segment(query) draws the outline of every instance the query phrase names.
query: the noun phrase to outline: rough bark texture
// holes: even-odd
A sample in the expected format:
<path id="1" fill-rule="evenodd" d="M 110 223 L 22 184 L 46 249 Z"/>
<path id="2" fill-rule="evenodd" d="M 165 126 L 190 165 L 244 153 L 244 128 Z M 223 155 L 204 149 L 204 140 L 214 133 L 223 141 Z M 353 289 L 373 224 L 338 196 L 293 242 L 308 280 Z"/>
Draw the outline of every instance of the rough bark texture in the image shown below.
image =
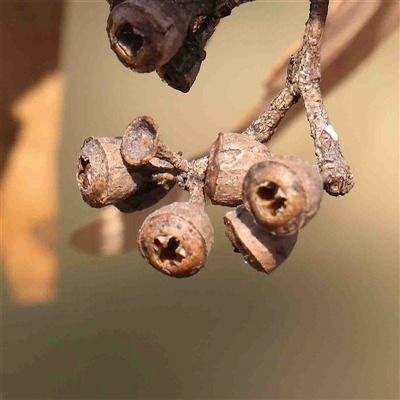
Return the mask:
<path id="1" fill-rule="evenodd" d="M 269 109 L 253 122 L 243 133 L 257 138 L 262 141 L 267 141 L 276 130 L 279 123 L 288 109 L 302 97 L 305 106 L 317 157 L 319 169 L 323 177 L 325 190 L 333 196 L 343 195 L 349 192 L 354 185 L 353 175 L 348 163 L 341 153 L 337 134 L 330 122 L 324 106 L 320 88 L 321 72 L 320 60 L 321 43 L 328 11 L 329 0 L 311 0 L 309 18 L 306 25 L 302 48 L 291 57 L 287 71 L 286 88 L 273 100 Z"/>
<path id="2" fill-rule="evenodd" d="M 277 129 L 279 124 L 288 110 L 299 100 L 299 96 L 292 93 L 289 88 L 284 88 L 279 93 L 272 101 L 267 111 L 254 120 L 243 133 L 252 137 L 260 142 L 264 142 L 268 141 Z"/>

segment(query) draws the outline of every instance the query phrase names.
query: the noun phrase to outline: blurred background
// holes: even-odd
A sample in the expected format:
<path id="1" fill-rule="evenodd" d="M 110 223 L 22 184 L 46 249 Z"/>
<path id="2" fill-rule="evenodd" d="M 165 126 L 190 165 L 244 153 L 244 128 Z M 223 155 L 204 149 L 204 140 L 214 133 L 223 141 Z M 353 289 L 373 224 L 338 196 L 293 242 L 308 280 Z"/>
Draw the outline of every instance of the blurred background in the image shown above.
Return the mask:
<path id="1" fill-rule="evenodd" d="M 109 48 L 105 27 L 109 9 L 105 1 L 1 3 L 2 121 L 1 247 L 2 281 L 1 303 L 2 355 L 1 399 L 399 399 L 399 28 L 395 29 L 371 55 L 324 97 L 329 116 L 340 138 L 342 150 L 353 168 L 357 186 L 344 198 L 325 197 L 319 215 L 302 231 L 291 257 L 270 276 L 259 273 L 244 264 L 240 255 L 234 253 L 224 234 L 222 219 L 227 210 L 221 207 L 207 207 L 215 226 L 216 242 L 206 268 L 192 279 L 174 280 L 160 274 L 142 260 L 136 250 L 110 257 L 99 254 L 89 254 L 70 245 L 71 232 L 97 219 L 103 211 L 90 209 L 81 199 L 75 179 L 76 158 L 83 140 L 89 136 L 119 136 L 134 117 L 144 114 L 153 117 L 170 147 L 190 158 L 208 150 L 219 131 L 233 131 L 265 93 L 264 80 L 274 65 L 302 35 L 309 8 L 307 1 L 259 1 L 241 6 L 222 22 L 207 48 L 207 58 L 190 93 L 180 94 L 162 83 L 156 74 L 140 75 L 123 68 Z M 314 149 L 305 115 L 302 111 L 278 132 L 271 143 L 272 152 L 295 155 L 314 163 Z M 97 233 L 92 230 L 87 235 L 90 240 Z"/>

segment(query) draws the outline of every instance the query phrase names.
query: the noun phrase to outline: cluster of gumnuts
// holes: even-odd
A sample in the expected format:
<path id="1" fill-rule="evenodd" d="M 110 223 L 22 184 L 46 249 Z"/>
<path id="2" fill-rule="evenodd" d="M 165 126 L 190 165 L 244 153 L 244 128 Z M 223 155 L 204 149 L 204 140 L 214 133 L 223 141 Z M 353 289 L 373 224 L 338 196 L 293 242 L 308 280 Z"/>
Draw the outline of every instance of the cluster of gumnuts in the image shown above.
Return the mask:
<path id="1" fill-rule="evenodd" d="M 323 195 L 323 181 L 317 168 L 295 157 L 283 155 L 273 155 L 264 144 L 245 134 L 220 132 L 208 155 L 197 160 L 187 161 L 180 154 L 170 151 L 160 137 L 158 126 L 150 117 L 137 117 L 127 128 L 123 137 L 91 137 L 85 140 L 79 155 L 77 170 L 77 180 L 84 201 L 96 208 L 113 205 L 123 212 L 133 212 L 147 208 L 157 203 L 177 184 L 189 193 L 189 202 L 176 202 L 160 208 L 148 216 L 139 230 L 137 241 L 140 253 L 153 267 L 165 274 L 178 278 L 192 276 L 204 267 L 213 245 L 213 226 L 205 210 L 205 194 L 214 204 L 235 208 L 224 216 L 225 232 L 237 252 L 242 254 L 246 262 L 257 270 L 269 273 L 287 259 L 296 243 L 298 232 L 318 211 Z"/>

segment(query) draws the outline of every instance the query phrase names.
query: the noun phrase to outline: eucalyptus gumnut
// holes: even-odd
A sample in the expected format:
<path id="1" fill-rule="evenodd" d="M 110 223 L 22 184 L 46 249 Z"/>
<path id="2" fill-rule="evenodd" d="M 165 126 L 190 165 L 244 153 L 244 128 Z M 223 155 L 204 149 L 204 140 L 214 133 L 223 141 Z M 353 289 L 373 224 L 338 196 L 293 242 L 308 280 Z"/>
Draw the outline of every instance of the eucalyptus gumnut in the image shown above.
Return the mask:
<path id="1" fill-rule="evenodd" d="M 114 138 L 102 137 L 97 138 L 91 137 L 84 141 L 80 151 L 78 159 L 76 176 L 78 184 L 83 200 L 92 207 L 99 208 L 116 203 L 128 197 L 137 191 L 145 182 L 149 180 L 148 174 L 133 172 L 126 167 L 120 153 L 121 143 L 122 139 L 119 137 Z"/>
<path id="2" fill-rule="evenodd" d="M 211 148 L 210 152 L 205 184 L 205 191 L 213 204 L 228 206 L 236 206 L 242 203 L 242 189 L 244 179 L 250 167 L 256 163 L 272 157 L 266 146 L 248 136 L 235 133 L 221 132 Z"/>
<path id="3" fill-rule="evenodd" d="M 128 126 L 122 139 L 121 148 L 121 154 L 125 162 L 131 166 L 135 166 L 135 167 L 147 164 L 156 154 L 157 152 L 159 141 L 159 130 L 157 125 L 152 118 L 146 116 L 142 116 L 134 119 Z"/>
<path id="4" fill-rule="evenodd" d="M 226 227 L 225 232 L 235 249 L 243 255 L 245 262 L 257 270 L 268 274 L 272 272 L 289 257 L 297 241 L 298 231 L 291 235 L 276 235 L 261 227 L 255 222 L 253 217 L 243 206 L 239 206 L 234 210 L 227 213 L 224 218 L 224 222 Z"/>
<path id="5" fill-rule="evenodd" d="M 137 72 L 152 72 L 170 60 L 182 45 L 185 39 L 189 25 L 189 21 L 179 4 L 174 2 L 162 0 L 131 0 L 123 2 L 112 7 L 107 23 L 107 31 L 112 49 L 123 64 L 127 67 Z"/>
<path id="6" fill-rule="evenodd" d="M 155 269 L 167 275 L 178 278 L 188 277 L 197 273 L 204 266 L 211 249 L 213 242 L 213 228 L 210 220 L 208 216 L 200 205 L 184 202 L 176 202 L 158 209 L 147 217 L 139 231 L 138 238 L 138 246 L 141 254 Z"/>
<path id="7" fill-rule="evenodd" d="M 290 235 L 306 225 L 318 211 L 323 197 L 323 181 L 321 175 L 315 167 L 298 158 L 290 156 L 274 156 L 269 159 L 253 165 L 249 170 L 244 180 L 243 187 L 243 203 L 247 210 L 251 212 L 259 225 L 277 234 L 284 235 Z"/>

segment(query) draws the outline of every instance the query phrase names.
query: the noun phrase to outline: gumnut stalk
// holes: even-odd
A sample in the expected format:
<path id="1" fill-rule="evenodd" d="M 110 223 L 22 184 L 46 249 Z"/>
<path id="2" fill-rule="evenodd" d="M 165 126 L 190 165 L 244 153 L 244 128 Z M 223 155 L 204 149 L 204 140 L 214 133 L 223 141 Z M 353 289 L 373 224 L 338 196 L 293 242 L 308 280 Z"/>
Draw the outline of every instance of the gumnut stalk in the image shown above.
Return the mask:
<path id="1" fill-rule="evenodd" d="M 291 235 L 306 225 L 317 212 L 323 197 L 323 183 L 321 175 L 316 168 L 300 159 L 292 156 L 274 156 L 267 160 L 253 165 L 249 170 L 244 180 L 243 189 L 243 202 L 246 209 L 250 211 L 259 225 L 277 234 L 286 235 Z"/>
<path id="2" fill-rule="evenodd" d="M 244 179 L 250 167 L 254 164 L 270 158 L 271 154 L 266 146 L 248 136 L 235 133 L 220 132 L 216 141 L 213 144 L 210 151 L 205 186 L 205 191 L 213 204 L 225 206 L 236 206 L 242 203 L 242 191 Z"/>
<path id="3" fill-rule="evenodd" d="M 243 206 L 239 206 L 234 210 L 227 213 L 224 218 L 225 227 L 226 225 L 225 233 L 236 250 L 242 254 L 246 263 L 247 263 L 258 271 L 266 272 L 268 274 L 272 272 L 289 257 L 297 241 L 298 231 L 291 235 L 276 235 L 261 227 L 255 222 L 253 217 Z"/>
<path id="4" fill-rule="evenodd" d="M 151 117 L 142 116 L 134 119 L 128 126 L 122 139 L 121 148 L 121 154 L 125 162 L 131 166 L 139 166 L 147 164 L 156 154 L 158 146 L 159 136 L 160 136 L 158 126 Z"/>
<path id="5" fill-rule="evenodd" d="M 145 182 L 149 180 L 149 175 L 142 172 L 129 170 L 124 163 L 120 153 L 122 138 L 120 137 L 113 138 L 103 137 L 98 138 L 90 137 L 84 141 L 80 151 L 78 159 L 76 176 L 78 184 L 83 200 L 92 207 L 99 208 L 116 203 L 128 197 L 138 190 Z"/>
<path id="6" fill-rule="evenodd" d="M 211 249 L 213 242 L 213 228 L 210 220 L 203 207 L 197 204 L 182 202 L 176 202 L 158 209 L 147 217 L 139 231 L 138 238 L 138 246 L 141 254 L 153 267 L 164 274 L 178 278 L 188 277 L 197 273 L 204 266 Z"/>

